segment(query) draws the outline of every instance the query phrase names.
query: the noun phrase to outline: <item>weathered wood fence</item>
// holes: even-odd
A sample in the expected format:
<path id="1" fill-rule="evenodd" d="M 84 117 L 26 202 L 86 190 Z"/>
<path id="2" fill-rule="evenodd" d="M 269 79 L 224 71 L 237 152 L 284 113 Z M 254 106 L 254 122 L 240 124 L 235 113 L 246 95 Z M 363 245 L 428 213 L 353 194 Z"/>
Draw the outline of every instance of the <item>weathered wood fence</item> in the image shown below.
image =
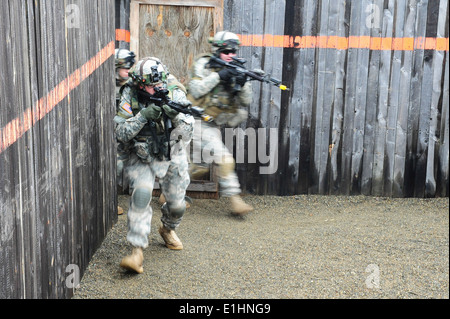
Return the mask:
<path id="1" fill-rule="evenodd" d="M 266 84 L 254 83 L 254 94 L 249 119 L 235 137 L 235 155 L 242 160 L 237 166 L 240 180 L 245 192 L 261 194 L 362 194 L 379 196 L 414 197 L 448 196 L 449 152 L 448 92 L 449 86 L 448 63 L 448 0 L 291 0 L 287 1 L 265 0 L 223 0 L 224 28 L 240 35 L 243 42 L 239 55 L 247 60 L 247 68 L 261 68 L 282 80 L 292 90 L 283 92 Z M 116 23 L 116 28 L 127 28 L 125 20 L 129 18 L 125 12 Z M 156 1 L 115 0 L 126 9 L 131 2 L 152 3 Z M 258 145 L 255 154 L 250 154 L 250 146 Z M 171 0 L 163 4 L 171 6 Z M 127 46 L 126 40 L 119 45 Z"/>
<path id="2" fill-rule="evenodd" d="M 284 81 L 291 89 L 288 94 L 267 86 L 255 85 L 254 102 L 247 127 L 273 127 L 278 129 L 278 171 L 272 175 L 251 174 L 259 167 L 251 168 L 249 164 L 239 164 L 240 176 L 248 191 L 260 193 L 285 194 L 311 193 L 318 194 L 360 194 L 388 196 L 448 196 L 449 144 L 448 90 L 449 86 L 448 63 L 448 0 L 378 0 L 328 1 L 306 0 L 278 1 L 225 1 L 225 27 L 242 35 L 245 47 L 241 51 L 241 55 L 249 60 L 249 66 L 266 70 Z"/>
<path id="3" fill-rule="evenodd" d="M 115 143 L 113 138 L 114 94 L 114 2 L 107 0 L 57 0 L 53 1 L 3 0 L 0 4 L 0 92 L 0 298 L 62 298 L 71 296 L 90 259 L 117 217 L 117 203 L 115 181 Z"/>

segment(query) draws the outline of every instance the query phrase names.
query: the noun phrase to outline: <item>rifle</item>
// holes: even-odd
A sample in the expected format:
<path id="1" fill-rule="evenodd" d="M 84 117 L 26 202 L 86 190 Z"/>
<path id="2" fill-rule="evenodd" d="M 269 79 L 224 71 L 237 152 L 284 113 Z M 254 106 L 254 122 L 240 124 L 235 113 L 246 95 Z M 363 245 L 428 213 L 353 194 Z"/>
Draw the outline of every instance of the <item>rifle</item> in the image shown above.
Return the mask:
<path id="1" fill-rule="evenodd" d="M 215 56 L 212 56 L 210 62 L 211 67 L 215 64 L 220 66 L 224 66 L 236 70 L 238 73 L 243 74 L 252 80 L 256 80 L 258 81 L 272 84 L 278 87 L 282 90 L 290 90 L 286 86 L 281 84 L 281 81 L 274 78 L 269 75 L 271 74 L 265 74 L 265 72 L 261 70 L 259 71 L 249 71 L 243 66 L 247 61 L 244 59 L 232 57 L 233 62 L 227 62 Z M 235 91 L 239 91 L 240 89 L 235 87 Z"/>
<path id="2" fill-rule="evenodd" d="M 181 104 L 175 102 L 171 100 L 168 96 L 169 91 L 167 89 L 156 87 L 154 87 L 155 91 L 155 94 L 150 94 L 141 90 L 138 90 L 138 100 L 142 103 L 146 103 L 150 102 L 160 107 L 163 113 L 163 117 L 166 140 L 168 141 L 168 154 L 166 154 L 169 159 L 171 158 L 170 153 L 171 153 L 170 146 L 170 133 L 172 129 L 172 123 L 170 119 L 167 115 L 162 107 L 163 105 L 167 105 L 174 110 L 180 113 L 189 114 L 195 117 L 201 118 L 203 120 L 209 122 L 213 120 L 213 118 L 205 113 L 203 109 L 199 107 L 192 107 L 188 108 Z M 154 139 L 156 140 L 156 126 L 153 121 L 150 125 L 151 133 Z M 159 152 L 157 149 L 152 150 L 155 154 Z"/>
<path id="3" fill-rule="evenodd" d="M 174 110 L 180 113 L 188 114 L 201 119 L 207 122 L 211 122 L 213 119 L 211 116 L 207 115 L 201 107 L 195 106 L 187 107 L 184 105 L 178 103 L 171 100 L 168 96 L 169 91 L 167 89 L 155 87 L 155 94 L 152 95 L 148 93 L 138 89 L 138 98 L 142 99 L 142 101 L 147 102 L 151 102 L 158 106 L 162 107 L 163 104 L 167 105 Z"/>

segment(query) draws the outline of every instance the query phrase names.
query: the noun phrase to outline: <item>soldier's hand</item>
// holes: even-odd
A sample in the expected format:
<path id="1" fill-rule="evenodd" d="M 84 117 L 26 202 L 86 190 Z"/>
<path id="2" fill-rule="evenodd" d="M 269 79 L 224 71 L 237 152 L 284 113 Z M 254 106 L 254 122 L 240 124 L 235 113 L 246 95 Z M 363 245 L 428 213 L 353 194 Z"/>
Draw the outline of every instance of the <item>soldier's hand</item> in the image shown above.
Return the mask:
<path id="1" fill-rule="evenodd" d="M 143 116 L 149 121 L 158 119 L 161 116 L 162 112 L 162 111 L 160 107 L 153 104 L 140 111 L 140 112 L 142 116 Z"/>
<path id="2" fill-rule="evenodd" d="M 229 82 L 230 81 L 232 77 L 237 75 L 237 71 L 231 68 L 225 68 L 219 71 L 218 72 L 220 79 L 225 82 Z"/>
<path id="3" fill-rule="evenodd" d="M 236 80 L 236 84 L 240 85 L 241 87 L 244 86 L 247 81 L 247 76 L 244 74 L 240 74 L 235 77 Z"/>
<path id="4" fill-rule="evenodd" d="M 168 117 L 171 119 L 175 118 L 179 113 L 180 112 L 178 112 L 167 105 L 163 105 L 162 107 Z"/>

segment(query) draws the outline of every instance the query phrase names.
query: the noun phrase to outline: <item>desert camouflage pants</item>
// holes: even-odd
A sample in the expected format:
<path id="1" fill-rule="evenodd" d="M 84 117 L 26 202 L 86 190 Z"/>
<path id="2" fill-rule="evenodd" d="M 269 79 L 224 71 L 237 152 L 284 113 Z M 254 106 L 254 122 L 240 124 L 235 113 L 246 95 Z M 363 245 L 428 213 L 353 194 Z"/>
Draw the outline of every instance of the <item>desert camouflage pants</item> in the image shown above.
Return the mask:
<path id="1" fill-rule="evenodd" d="M 150 204 L 151 196 L 153 190 L 156 176 L 158 177 L 161 190 L 165 196 L 167 204 L 167 209 L 162 209 L 161 223 L 168 229 L 174 229 L 181 223 L 185 208 L 185 196 L 186 190 L 190 182 L 188 171 L 188 165 L 185 151 L 183 148 L 176 156 L 172 156 L 171 161 L 159 161 L 155 159 L 149 163 L 142 162 L 136 154 L 132 153 L 129 162 L 125 169 L 125 174 L 129 184 L 131 195 L 130 205 L 127 216 L 128 222 L 128 228 L 127 239 L 133 246 L 145 248 L 148 246 L 148 238 L 151 229 L 152 209 Z M 148 205 L 146 200 L 149 195 Z"/>
<path id="2" fill-rule="evenodd" d="M 219 188 L 222 196 L 227 197 L 240 194 L 241 192 L 240 186 L 237 175 L 235 171 L 235 163 L 233 155 L 222 141 L 222 136 L 219 125 L 212 123 L 196 120 L 196 124 L 194 128 L 193 149 L 192 161 L 194 165 L 198 164 L 202 166 L 206 164 L 216 163 L 219 167 Z"/>

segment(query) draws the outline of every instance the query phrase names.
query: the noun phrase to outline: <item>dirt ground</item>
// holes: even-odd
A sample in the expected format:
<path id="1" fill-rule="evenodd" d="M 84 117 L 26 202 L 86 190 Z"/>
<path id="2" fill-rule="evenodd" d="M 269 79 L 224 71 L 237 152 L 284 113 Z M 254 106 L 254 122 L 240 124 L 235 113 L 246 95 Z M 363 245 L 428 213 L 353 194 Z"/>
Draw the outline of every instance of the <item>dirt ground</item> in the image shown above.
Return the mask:
<path id="1" fill-rule="evenodd" d="M 235 217 L 230 214 L 228 199 L 196 199 L 186 213 L 177 233 L 184 245 L 184 250 L 174 251 L 167 249 L 157 231 L 161 215 L 156 197 L 152 202 L 154 210 L 149 246 L 144 252 L 144 273 L 139 275 L 128 272 L 119 267 L 120 260 L 132 250 L 126 240 L 128 196 L 120 194 L 119 203 L 125 210 L 92 259 L 73 298 L 78 299 L 110 298 L 209 299 L 323 299 L 382 299 L 389 298 L 410 299 L 449 298 L 449 199 L 398 199 L 358 196 L 322 196 L 302 195 L 285 197 L 269 196 L 244 196 L 245 201 L 253 205 L 256 209 L 244 217 Z"/>

